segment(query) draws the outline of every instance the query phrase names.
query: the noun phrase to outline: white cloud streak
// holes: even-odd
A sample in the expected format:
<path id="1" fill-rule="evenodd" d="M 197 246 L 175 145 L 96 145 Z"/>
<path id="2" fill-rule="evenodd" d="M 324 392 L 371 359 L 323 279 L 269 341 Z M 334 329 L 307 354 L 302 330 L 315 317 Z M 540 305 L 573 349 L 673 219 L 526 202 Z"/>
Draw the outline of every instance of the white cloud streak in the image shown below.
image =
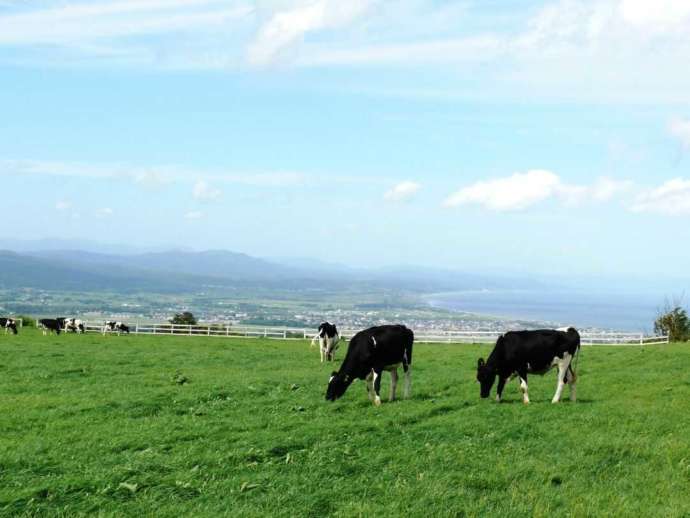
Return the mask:
<path id="1" fill-rule="evenodd" d="M 639 195 L 631 207 L 632 212 L 645 213 L 654 213 L 672 215 L 683 215 L 690 214 L 690 181 L 682 178 L 675 178 L 664 183 L 658 187 L 645 191 Z"/>
<path id="2" fill-rule="evenodd" d="M 184 219 L 191 220 L 196 220 L 200 219 L 204 217 L 204 213 L 200 211 L 190 211 L 184 214 Z"/>
<path id="3" fill-rule="evenodd" d="M 669 133 L 680 142 L 684 149 L 689 150 L 690 148 L 690 120 L 681 118 L 675 118 L 669 125 Z"/>
<path id="4" fill-rule="evenodd" d="M 247 16 L 254 10 L 247 5 L 219 0 L 121 0 L 95 3 L 79 3 L 41 9 L 25 10 L 19 13 L 0 16 L 0 44 L 21 45 L 75 45 L 98 40 L 173 32 L 188 32 L 210 27 L 222 26 L 230 21 Z"/>
<path id="5" fill-rule="evenodd" d="M 411 181 L 403 181 L 384 193 L 384 200 L 392 202 L 403 202 L 409 200 L 416 195 L 421 188 L 421 184 Z"/>
<path id="6" fill-rule="evenodd" d="M 521 173 L 516 173 L 508 177 L 476 182 L 453 193 L 442 203 L 446 208 L 468 205 L 477 205 L 492 211 L 517 211 L 524 210 L 549 199 L 556 199 L 569 206 L 574 206 L 588 202 L 603 202 L 608 201 L 618 194 L 630 188 L 633 184 L 628 181 L 619 181 L 604 177 L 598 179 L 590 186 L 568 184 L 562 181 L 560 177 L 551 171 L 536 169 Z"/>
<path id="7" fill-rule="evenodd" d="M 250 173 L 215 170 L 190 169 L 176 166 L 157 166 L 145 167 L 116 164 L 94 164 L 75 162 L 64 162 L 29 160 L 0 160 L 0 177 L 4 174 L 19 175 L 34 175 L 101 179 L 119 179 L 128 180 L 139 186 L 149 188 L 159 188 L 177 182 L 190 182 L 195 178 L 202 177 L 209 181 L 268 188 L 286 187 L 300 185 L 307 181 L 308 175 L 300 172 L 288 171 L 275 171 Z M 207 192 L 202 188 L 199 194 L 203 198 L 213 191 Z"/>
<path id="8" fill-rule="evenodd" d="M 254 40 L 250 43 L 247 54 L 248 61 L 254 65 L 262 66 L 270 64 L 276 60 L 284 51 L 303 39 L 306 33 L 328 29 L 335 29 L 349 24 L 365 13 L 374 2 L 370 0 L 314 0 L 305 2 L 300 2 L 291 8 L 279 11 L 274 14 L 260 27 Z"/>
<path id="9" fill-rule="evenodd" d="M 193 198 L 199 201 L 211 201 L 216 200 L 222 195 L 222 191 L 220 189 L 213 187 L 203 180 L 198 180 L 194 185 L 192 190 Z"/>

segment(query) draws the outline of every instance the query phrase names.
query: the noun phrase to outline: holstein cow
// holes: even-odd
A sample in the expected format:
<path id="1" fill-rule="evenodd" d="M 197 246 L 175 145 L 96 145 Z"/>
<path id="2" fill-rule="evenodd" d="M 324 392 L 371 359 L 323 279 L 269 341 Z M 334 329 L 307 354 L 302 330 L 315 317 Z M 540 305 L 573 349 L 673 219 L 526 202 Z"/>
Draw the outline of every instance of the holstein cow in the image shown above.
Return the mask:
<path id="1" fill-rule="evenodd" d="M 114 332 L 116 331 L 119 336 L 121 332 L 130 333 L 129 325 L 128 326 L 122 322 L 116 321 L 105 321 L 103 329 L 103 336 L 108 332 Z"/>
<path id="2" fill-rule="evenodd" d="M 532 373 L 542 375 L 554 367 L 558 368 L 557 389 L 551 403 L 559 403 L 565 383 L 570 384 L 570 400 L 576 401 L 576 376 L 571 363 L 580 346 L 580 334 L 572 327 L 565 330 L 510 331 L 499 337 L 491 354 L 486 362 L 482 359 L 478 359 L 477 378 L 480 384 L 480 396 L 484 398 L 488 397 L 497 376 L 498 378 L 496 400 L 500 401 L 504 386 L 509 377 L 518 376 L 524 404 L 529 404 L 527 374 Z"/>
<path id="3" fill-rule="evenodd" d="M 410 397 L 412 351 L 414 339 L 413 331 L 402 325 L 386 325 L 369 328 L 356 334 L 350 341 L 347 352 L 339 371 L 333 372 L 330 378 L 325 399 L 334 401 L 342 396 L 354 379 L 366 379 L 368 396 L 377 407 L 381 404 L 380 393 L 381 376 L 384 370 L 391 372 L 390 401 L 394 401 L 398 377 L 397 370 L 401 365 L 405 375 L 404 398 Z"/>
<path id="4" fill-rule="evenodd" d="M 63 322 L 62 326 L 65 332 L 85 333 L 85 328 L 84 324 L 80 319 L 72 318 L 67 318 L 63 320 L 62 318 Z"/>
<path id="5" fill-rule="evenodd" d="M 49 333 L 55 332 L 58 336 L 63 328 L 58 319 L 39 319 L 39 325 L 42 329 L 44 336 Z"/>
<path id="6" fill-rule="evenodd" d="M 324 362 L 324 358 L 328 361 L 333 361 L 335 358 L 335 352 L 337 349 L 340 338 L 336 325 L 324 322 L 319 325 L 317 333 L 312 340 L 312 344 L 313 346 L 318 339 L 322 364 Z"/>
<path id="7" fill-rule="evenodd" d="M 5 329 L 5 333 L 6 335 L 8 331 L 11 331 L 14 335 L 18 334 L 17 325 L 15 320 L 11 318 L 0 318 L 0 326 L 4 327 Z"/>

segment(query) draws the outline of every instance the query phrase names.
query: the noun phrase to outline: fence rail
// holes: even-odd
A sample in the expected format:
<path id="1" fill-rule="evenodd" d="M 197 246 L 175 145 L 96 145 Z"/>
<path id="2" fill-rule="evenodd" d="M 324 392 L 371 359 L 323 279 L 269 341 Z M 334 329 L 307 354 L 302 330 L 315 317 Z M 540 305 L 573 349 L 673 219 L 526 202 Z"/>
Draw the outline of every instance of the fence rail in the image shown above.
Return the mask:
<path id="1" fill-rule="evenodd" d="M 288 327 L 237 325 L 221 323 L 209 323 L 193 325 L 185 325 L 165 323 L 155 323 L 125 322 L 129 327 L 131 333 L 176 336 L 199 336 L 237 338 L 262 338 L 288 340 L 298 340 L 311 339 L 316 333 L 315 329 Z M 415 341 L 419 343 L 442 343 L 477 344 L 494 343 L 502 333 L 494 331 L 445 331 L 420 329 L 415 331 Z M 652 345 L 669 343 L 669 336 L 646 335 L 642 333 L 592 333 L 582 332 L 581 337 L 581 345 Z M 90 321 L 84 321 L 86 332 L 103 332 L 103 324 Z M 350 339 L 358 330 L 344 329 L 340 333 L 343 339 Z M 106 331 L 110 333 L 117 331 Z"/>

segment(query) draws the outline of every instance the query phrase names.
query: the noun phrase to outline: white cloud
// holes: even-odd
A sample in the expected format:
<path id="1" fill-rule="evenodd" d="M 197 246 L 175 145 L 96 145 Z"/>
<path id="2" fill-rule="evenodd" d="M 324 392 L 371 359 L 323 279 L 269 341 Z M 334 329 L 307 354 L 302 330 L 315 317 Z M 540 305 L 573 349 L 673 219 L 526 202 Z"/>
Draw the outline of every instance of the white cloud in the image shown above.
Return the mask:
<path id="1" fill-rule="evenodd" d="M 112 216 L 114 212 L 112 208 L 106 207 L 102 208 L 97 209 L 96 213 L 97 217 L 103 218 L 107 217 Z"/>
<path id="2" fill-rule="evenodd" d="M 218 199 L 222 193 L 220 189 L 210 186 L 207 182 L 203 180 L 199 180 L 194 184 L 192 192 L 194 199 L 201 201 L 212 201 Z"/>
<path id="3" fill-rule="evenodd" d="M 637 198 L 631 208 L 632 212 L 648 212 L 674 215 L 679 214 L 690 214 L 690 180 L 686 180 L 681 178 L 677 178 L 665 182 L 660 186 L 642 193 Z"/>
<path id="4" fill-rule="evenodd" d="M 669 125 L 669 131 L 672 136 L 676 138 L 680 142 L 684 149 L 690 149 L 690 120 L 679 118 L 675 118 Z"/>
<path id="5" fill-rule="evenodd" d="M 24 9 L 18 13 L 0 16 L 0 44 L 19 45 L 78 45 L 103 39 L 121 38 L 170 32 L 189 32 L 205 27 L 221 27 L 231 20 L 241 18 L 254 11 L 250 6 L 241 4 L 233 6 L 222 0 L 117 0 L 94 3 L 76 3 L 38 9 Z"/>
<path id="6" fill-rule="evenodd" d="M 469 204 L 480 205 L 492 210 L 500 211 L 521 210 L 546 199 L 554 195 L 560 184 L 560 180 L 558 176 L 548 170 L 531 170 L 525 173 L 516 173 L 509 177 L 485 181 L 481 181 L 457 191 L 445 200 L 444 206 L 451 207 Z"/>
<path id="7" fill-rule="evenodd" d="M 568 184 L 562 181 L 560 177 L 551 171 L 535 169 L 522 173 L 516 173 L 508 177 L 477 182 L 450 195 L 442 204 L 446 207 L 453 207 L 465 205 L 479 205 L 490 210 L 499 211 L 510 211 L 523 210 L 549 199 L 557 199 L 569 206 L 573 206 L 586 202 L 601 202 L 608 201 L 618 194 L 628 189 L 633 185 L 630 181 L 620 181 L 605 177 L 598 178 L 592 185 L 582 185 Z"/>
<path id="8" fill-rule="evenodd" d="M 204 217 L 204 213 L 200 211 L 188 211 L 184 216 L 185 219 L 192 220 L 196 220 L 200 219 Z"/>
<path id="9" fill-rule="evenodd" d="M 368 10 L 374 2 L 373 0 L 313 0 L 299 2 L 297 6 L 277 12 L 271 16 L 265 24 L 261 26 L 256 37 L 250 44 L 248 50 L 248 61 L 252 64 L 261 66 L 270 64 L 276 60 L 282 52 L 301 40 L 309 32 L 327 29 L 335 29 L 350 24 Z"/>
<path id="10" fill-rule="evenodd" d="M 387 201 L 399 202 L 406 201 L 412 198 L 421 188 L 421 184 L 411 181 L 403 181 L 384 193 L 384 199 Z"/>
<path id="11" fill-rule="evenodd" d="M 59 200 L 55 205 L 55 209 L 59 211 L 65 211 L 70 210 L 73 208 L 73 204 L 69 201 L 65 200 Z"/>
<path id="12" fill-rule="evenodd" d="M 622 18 L 628 23 L 637 26 L 650 26 L 661 29 L 665 29 L 682 24 L 690 15 L 690 3 L 686 0 L 622 0 L 619 5 L 619 10 Z"/>
<path id="13" fill-rule="evenodd" d="M 174 182 L 191 182 L 193 178 L 203 177 L 215 182 L 240 184 L 258 187 L 282 187 L 303 184 L 309 177 L 304 173 L 292 171 L 246 172 L 189 169 L 175 166 L 156 166 L 150 167 L 130 166 L 119 164 L 93 164 L 74 162 L 60 162 L 29 160 L 0 160 L 0 175 L 33 175 L 109 179 L 124 179 L 132 181 L 136 185 L 148 188 L 159 188 Z M 210 195 L 216 189 L 207 186 Z"/>

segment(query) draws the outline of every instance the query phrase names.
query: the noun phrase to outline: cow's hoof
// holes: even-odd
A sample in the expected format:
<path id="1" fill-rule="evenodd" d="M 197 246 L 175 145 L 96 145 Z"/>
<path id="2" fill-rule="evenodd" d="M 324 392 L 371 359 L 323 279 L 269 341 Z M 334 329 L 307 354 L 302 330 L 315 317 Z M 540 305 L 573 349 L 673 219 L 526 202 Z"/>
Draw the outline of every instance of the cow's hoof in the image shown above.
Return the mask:
<path id="1" fill-rule="evenodd" d="M 552 399 L 552 404 L 557 404 L 561 401 L 555 399 L 553 401 Z"/>
<path id="2" fill-rule="evenodd" d="M 376 407 L 382 406 L 381 405 L 381 401 L 380 397 L 375 397 L 374 401 L 373 402 Z"/>
<path id="3" fill-rule="evenodd" d="M 525 405 L 529 405 L 530 403 L 530 401 L 528 400 L 523 400 L 523 404 Z"/>

